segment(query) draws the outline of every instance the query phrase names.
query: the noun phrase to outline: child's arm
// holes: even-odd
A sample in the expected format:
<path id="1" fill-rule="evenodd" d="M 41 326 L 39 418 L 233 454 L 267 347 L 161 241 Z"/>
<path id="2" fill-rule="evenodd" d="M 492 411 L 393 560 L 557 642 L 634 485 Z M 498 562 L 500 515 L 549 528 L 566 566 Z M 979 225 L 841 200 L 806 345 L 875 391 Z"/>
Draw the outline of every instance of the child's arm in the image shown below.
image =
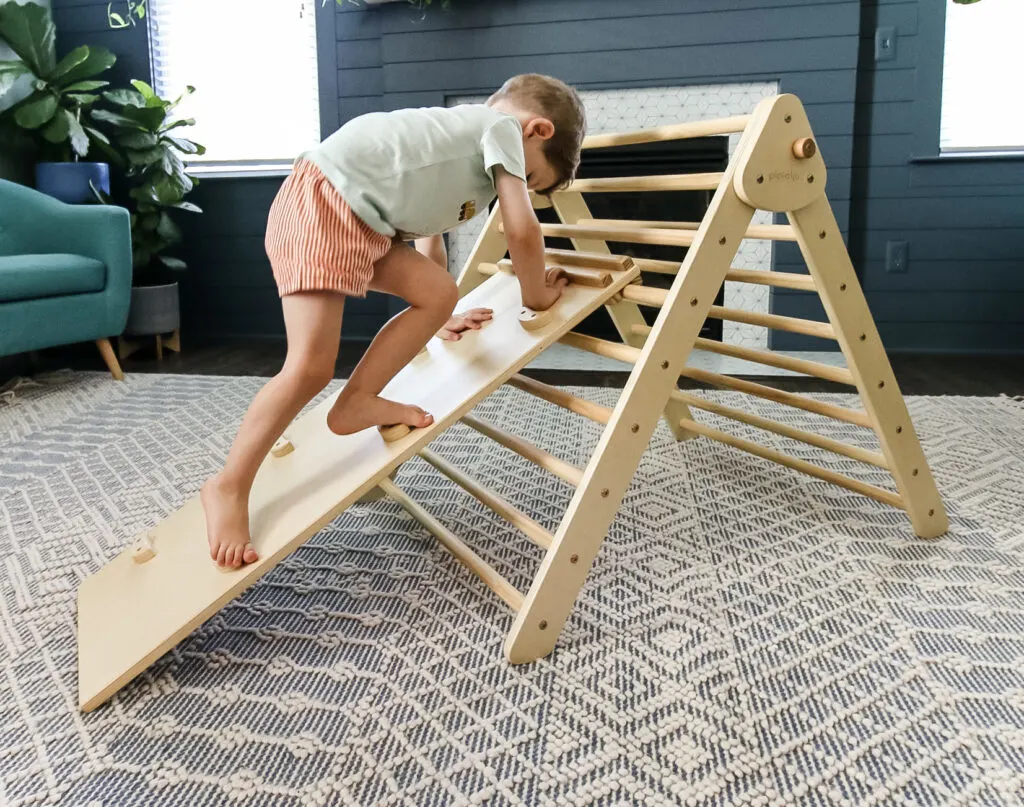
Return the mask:
<path id="1" fill-rule="evenodd" d="M 448 264 L 447 253 L 443 236 L 441 235 L 435 235 L 424 238 L 415 240 L 415 249 L 422 254 L 443 268 L 448 269 Z"/>
<path id="2" fill-rule="evenodd" d="M 549 286 L 544 257 L 544 242 L 541 228 L 533 209 L 526 183 L 521 179 L 509 173 L 500 166 L 495 166 L 496 189 L 502 213 L 502 221 L 514 271 L 520 283 L 523 305 L 534 310 L 547 310 L 560 298 L 567 281 L 564 277 L 555 279 Z"/>

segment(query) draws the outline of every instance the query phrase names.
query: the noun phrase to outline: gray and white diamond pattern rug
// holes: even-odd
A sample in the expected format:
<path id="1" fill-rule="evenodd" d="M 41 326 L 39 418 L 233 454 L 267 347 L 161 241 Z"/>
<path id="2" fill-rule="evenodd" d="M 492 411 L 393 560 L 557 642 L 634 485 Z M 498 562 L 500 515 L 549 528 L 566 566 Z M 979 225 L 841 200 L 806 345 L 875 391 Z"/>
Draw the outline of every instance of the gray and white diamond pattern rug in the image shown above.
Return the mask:
<path id="1" fill-rule="evenodd" d="M 102 374 L 67 373 L 36 380 L 0 396 L 0 804 L 105 807 L 183 805 L 913 805 L 1024 804 L 1024 404 L 1007 398 L 914 398 L 908 403 L 950 513 L 951 531 L 937 542 L 917 540 L 903 513 L 705 439 L 676 444 L 660 426 L 555 652 L 535 664 L 509 668 L 501 653 L 511 616 L 491 593 L 395 505 L 386 501 L 353 507 L 98 711 L 83 716 L 76 708 L 75 597 L 77 586 L 140 532 L 180 506 L 218 466 L 261 379 L 150 375 L 115 384 Z M 417 459 L 400 470 L 398 483 L 524 591 L 541 556 L 532 543 Z M 439 452 L 554 530 L 572 494 L 568 486 L 464 427 L 454 427 L 434 444 Z M 597 426 L 507 388 L 480 405 L 476 413 L 576 464 L 584 465 L 600 435 Z M 726 429 L 879 485 L 889 481 L 882 471 L 732 423 Z M 818 417 L 758 401 L 757 413 L 813 430 Z M 873 448 L 870 432 L 832 422 L 827 436 Z M 576 393 L 611 406 L 617 391 L 587 388 Z M 722 403 L 750 406 L 736 394 L 715 393 Z"/>

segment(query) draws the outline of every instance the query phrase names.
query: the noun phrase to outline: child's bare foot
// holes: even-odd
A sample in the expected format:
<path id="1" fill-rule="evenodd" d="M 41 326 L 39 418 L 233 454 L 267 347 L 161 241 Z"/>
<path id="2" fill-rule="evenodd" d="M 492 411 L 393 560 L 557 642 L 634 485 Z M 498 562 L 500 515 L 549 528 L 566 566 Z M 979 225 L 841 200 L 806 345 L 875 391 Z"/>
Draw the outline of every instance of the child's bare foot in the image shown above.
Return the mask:
<path id="1" fill-rule="evenodd" d="M 251 543 L 248 519 L 248 497 L 225 484 L 218 474 L 207 481 L 200 491 L 200 495 L 206 518 L 210 556 L 219 566 L 238 568 L 244 563 L 251 563 L 259 559 Z"/>
<path id="2" fill-rule="evenodd" d="M 414 428 L 423 428 L 433 424 L 433 417 L 424 410 L 415 406 L 402 404 L 367 393 L 353 392 L 346 396 L 343 392 L 328 414 L 327 419 L 328 425 L 332 432 L 339 435 L 352 434 L 371 427 L 404 424 Z"/>

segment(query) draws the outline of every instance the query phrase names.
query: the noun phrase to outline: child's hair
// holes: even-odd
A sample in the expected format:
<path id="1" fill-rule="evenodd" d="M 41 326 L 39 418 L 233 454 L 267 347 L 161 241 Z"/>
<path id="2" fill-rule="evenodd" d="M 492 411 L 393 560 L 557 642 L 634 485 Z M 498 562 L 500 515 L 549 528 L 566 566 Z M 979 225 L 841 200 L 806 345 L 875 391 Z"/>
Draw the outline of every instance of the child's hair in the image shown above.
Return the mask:
<path id="1" fill-rule="evenodd" d="M 511 78 L 495 93 L 488 100 L 488 104 L 507 99 L 523 109 L 536 112 L 552 121 L 555 129 L 553 136 L 544 143 L 544 154 L 556 172 L 557 179 L 556 184 L 540 193 L 549 194 L 566 186 L 574 177 L 580 161 L 580 152 L 586 128 L 585 108 L 576 90 L 559 80 L 548 76 L 537 74 L 523 74 Z"/>

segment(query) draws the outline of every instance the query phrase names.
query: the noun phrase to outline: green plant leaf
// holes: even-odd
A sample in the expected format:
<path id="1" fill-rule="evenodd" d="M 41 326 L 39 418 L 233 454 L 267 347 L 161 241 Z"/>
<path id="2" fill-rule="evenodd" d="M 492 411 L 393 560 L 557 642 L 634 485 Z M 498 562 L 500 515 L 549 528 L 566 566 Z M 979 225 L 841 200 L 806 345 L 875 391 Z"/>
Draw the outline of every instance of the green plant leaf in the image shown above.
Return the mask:
<path id="1" fill-rule="evenodd" d="M 137 121 L 125 116 L 120 113 L 102 109 L 92 110 L 92 117 L 97 120 L 134 131 L 145 132 L 145 127 Z"/>
<path id="2" fill-rule="evenodd" d="M 32 75 L 29 69 L 22 61 L 2 61 L 0 64 L 0 98 L 3 98 L 15 85 L 23 76 Z"/>
<path id="3" fill-rule="evenodd" d="M 119 106 L 141 108 L 146 106 L 146 98 L 140 93 L 135 91 L 124 89 L 118 89 L 110 91 L 103 92 L 103 97 L 109 102 Z"/>
<path id="4" fill-rule="evenodd" d="M 172 123 L 163 127 L 159 130 L 162 134 L 170 131 L 176 128 L 191 126 L 195 125 L 195 118 L 188 118 L 175 121 Z"/>
<path id="5" fill-rule="evenodd" d="M 94 142 L 98 142 L 106 145 L 110 145 L 110 141 L 106 134 L 95 128 L 83 124 L 83 128 L 85 131 Z"/>
<path id="6" fill-rule="evenodd" d="M 195 92 L 195 87 L 188 84 L 182 94 L 178 96 L 178 98 L 168 104 L 167 105 L 168 112 L 176 107 L 187 97 Z"/>
<path id="7" fill-rule="evenodd" d="M 164 241 L 167 245 L 178 244 L 182 239 L 182 234 L 180 230 L 168 214 L 165 212 L 160 215 L 156 232 Z"/>
<path id="8" fill-rule="evenodd" d="M 94 94 L 82 93 L 67 93 L 65 97 L 75 100 L 79 106 L 89 106 L 99 100 L 100 96 Z"/>
<path id="9" fill-rule="evenodd" d="M 145 130 L 152 132 L 158 132 L 165 119 L 165 114 L 163 109 L 159 107 L 154 108 L 150 107 L 141 108 L 133 106 L 126 106 L 121 109 L 122 115 L 141 124 Z"/>
<path id="10" fill-rule="evenodd" d="M 102 133 L 97 130 L 90 127 L 83 127 L 90 138 L 91 145 L 104 155 L 108 161 L 112 164 L 120 167 L 124 167 L 124 160 L 120 153 L 111 146 Z"/>
<path id="11" fill-rule="evenodd" d="M 159 140 L 157 135 L 149 132 L 133 131 L 122 135 L 118 138 L 121 145 L 128 148 L 143 149 L 151 148 L 157 145 Z"/>
<path id="12" fill-rule="evenodd" d="M 55 41 L 55 28 L 49 10 L 32 2 L 24 5 L 12 1 L 0 5 L 0 37 L 31 70 L 36 75 L 42 77 L 48 75 L 56 66 Z"/>
<path id="13" fill-rule="evenodd" d="M 181 152 L 187 154 L 193 154 L 202 155 L 206 151 L 205 147 L 187 139 L 164 135 L 163 139 L 170 142 Z"/>
<path id="14" fill-rule="evenodd" d="M 138 2 L 133 11 L 140 21 L 146 17 L 146 4 L 145 0 L 141 0 L 141 2 Z"/>
<path id="15" fill-rule="evenodd" d="M 131 165 L 138 166 L 147 166 L 161 161 L 165 153 L 164 149 L 160 147 L 156 147 L 143 150 L 127 149 L 126 154 Z"/>
<path id="16" fill-rule="evenodd" d="M 59 62 L 51 73 L 45 77 L 52 83 L 59 83 L 60 79 L 73 69 L 84 62 L 89 58 L 90 50 L 88 46 L 83 45 L 76 48 L 69 53 Z"/>
<path id="17" fill-rule="evenodd" d="M 192 187 L 191 181 L 185 174 L 163 175 L 153 183 L 153 190 L 157 201 L 166 205 L 172 205 L 181 201 L 184 195 L 190 191 Z"/>
<path id="18" fill-rule="evenodd" d="M 172 149 L 167 148 L 163 150 L 162 161 L 162 170 L 167 174 L 184 174 L 184 165 L 181 159 Z"/>
<path id="19" fill-rule="evenodd" d="M 42 130 L 42 136 L 48 141 L 55 144 L 64 143 L 69 137 L 71 129 L 69 121 L 74 119 L 74 115 L 65 109 L 60 109 L 52 118 L 48 124 Z"/>
<path id="20" fill-rule="evenodd" d="M 68 71 L 55 83 L 63 87 L 86 79 L 90 79 L 112 67 L 117 62 L 117 57 L 108 49 L 96 46 L 90 46 L 88 56 L 85 60 Z"/>
<path id="21" fill-rule="evenodd" d="M 120 29 L 128 27 L 129 23 L 119 14 L 112 11 L 108 11 L 108 25 L 114 29 Z"/>
<path id="22" fill-rule="evenodd" d="M 179 259 L 168 256 L 160 255 L 157 259 L 167 268 L 176 271 L 184 271 L 188 269 L 187 264 Z"/>
<path id="23" fill-rule="evenodd" d="M 83 157 L 87 155 L 89 148 L 90 141 L 83 127 L 78 119 L 75 115 L 68 113 L 68 119 L 70 127 L 70 136 L 72 149 L 79 157 Z"/>
<path id="24" fill-rule="evenodd" d="M 108 86 L 110 82 L 101 80 L 85 80 L 63 87 L 64 92 L 90 92 Z"/>
<path id="25" fill-rule="evenodd" d="M 195 213 L 202 213 L 201 208 L 194 204 L 186 201 L 184 201 L 171 205 L 173 208 Z"/>
<path id="26" fill-rule="evenodd" d="M 58 104 L 57 99 L 52 93 L 37 93 L 18 106 L 15 112 L 15 120 L 21 126 L 28 129 L 36 129 L 50 121 L 57 109 Z"/>

